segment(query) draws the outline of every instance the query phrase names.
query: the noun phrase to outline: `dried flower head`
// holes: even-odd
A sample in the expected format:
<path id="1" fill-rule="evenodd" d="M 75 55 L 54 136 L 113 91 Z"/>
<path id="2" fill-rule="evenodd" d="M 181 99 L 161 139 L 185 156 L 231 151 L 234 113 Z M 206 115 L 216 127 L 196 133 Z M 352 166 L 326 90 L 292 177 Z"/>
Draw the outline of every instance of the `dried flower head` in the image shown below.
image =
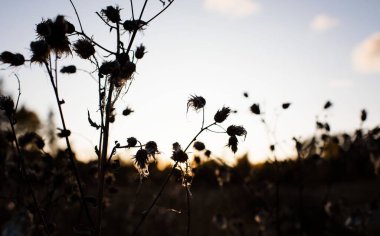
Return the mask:
<path id="1" fill-rule="evenodd" d="M 257 115 L 260 115 L 261 113 L 260 109 L 259 104 L 253 104 L 250 108 L 251 112 Z"/>
<path id="2" fill-rule="evenodd" d="M 148 163 L 149 157 L 148 159 L 148 154 L 147 150 L 143 149 L 139 149 L 134 157 L 135 164 L 141 169 L 147 168 L 146 167 Z"/>
<path id="3" fill-rule="evenodd" d="M 226 119 L 229 115 L 231 113 L 231 109 L 228 107 L 223 107 L 222 109 L 217 111 L 214 117 L 214 121 L 218 123 L 221 123 L 226 120 Z"/>
<path id="4" fill-rule="evenodd" d="M 180 163 L 184 163 L 188 160 L 188 156 L 181 148 L 181 147 L 178 142 L 174 143 L 173 144 L 173 153 L 171 158 L 175 161 Z"/>
<path id="5" fill-rule="evenodd" d="M 236 136 L 230 136 L 228 142 L 227 146 L 235 153 L 237 152 L 238 148 L 238 140 Z"/>
<path id="6" fill-rule="evenodd" d="M 158 150 L 158 148 L 156 142 L 152 141 L 150 141 L 145 144 L 145 148 L 148 154 L 149 155 L 150 155 L 154 158 L 155 158 L 155 154 L 159 153 Z"/>
<path id="7" fill-rule="evenodd" d="M 327 101 L 324 106 L 323 108 L 326 110 L 327 109 L 331 107 L 332 105 L 333 104 L 329 101 Z"/>
<path id="8" fill-rule="evenodd" d="M 36 31 L 38 35 L 40 38 L 44 38 L 49 37 L 52 33 L 53 23 L 51 19 L 47 19 L 49 20 L 43 21 L 36 26 Z"/>
<path id="9" fill-rule="evenodd" d="M 135 53 L 135 57 L 138 59 L 142 59 L 146 52 L 145 49 L 146 49 L 144 45 L 142 44 L 136 48 Z"/>
<path id="10" fill-rule="evenodd" d="M 106 75 L 112 74 L 118 72 L 120 69 L 120 65 L 118 61 L 106 61 L 100 66 L 99 71 L 101 74 Z"/>
<path id="11" fill-rule="evenodd" d="M 127 146 L 130 147 L 135 147 L 136 146 L 138 141 L 137 140 L 135 137 L 129 137 L 127 140 Z"/>
<path id="12" fill-rule="evenodd" d="M 77 70 L 75 65 L 68 65 L 70 66 L 65 66 L 61 68 L 60 72 L 63 73 L 71 74 L 76 73 Z"/>
<path id="13" fill-rule="evenodd" d="M 101 10 L 102 15 L 106 18 L 107 21 L 112 21 L 110 22 L 115 23 L 120 22 L 121 18 L 120 17 L 120 11 L 121 9 L 117 6 L 115 7 L 111 6 L 107 6 L 106 8 Z"/>
<path id="14" fill-rule="evenodd" d="M 283 109 L 288 109 L 291 104 L 292 103 L 283 103 L 282 106 Z"/>
<path id="15" fill-rule="evenodd" d="M 365 109 L 364 108 L 361 112 L 361 117 L 360 117 L 362 122 L 364 122 L 367 118 L 367 113 Z"/>
<path id="16" fill-rule="evenodd" d="M 206 104 L 206 100 L 201 96 L 192 95 L 188 100 L 187 105 L 187 110 L 191 107 L 193 107 L 195 111 L 197 111 L 203 108 Z"/>
<path id="17" fill-rule="evenodd" d="M 41 63 L 46 62 L 46 61 L 49 56 L 50 51 L 50 47 L 49 46 L 45 40 L 41 40 L 37 41 L 31 42 L 30 46 L 32 53 L 31 63 L 32 62 L 36 62 Z"/>
<path id="18" fill-rule="evenodd" d="M 201 151 L 205 149 L 205 144 L 202 142 L 196 141 L 196 143 L 195 141 L 193 145 L 194 149 L 195 149 L 199 151 Z"/>
<path id="19" fill-rule="evenodd" d="M 80 39 L 74 43 L 73 48 L 74 46 L 74 51 L 83 59 L 87 59 L 91 57 L 91 56 L 95 54 L 95 49 L 92 43 L 87 39 Z"/>
<path id="20" fill-rule="evenodd" d="M 18 53 L 15 53 L 15 54 L 8 51 L 5 51 L 0 54 L 0 61 L 2 61 L 4 63 L 9 64 L 12 66 L 19 66 L 24 64 L 25 63 L 25 59 L 23 55 Z"/>
<path id="21" fill-rule="evenodd" d="M 14 103 L 11 97 L 7 96 L 1 96 L 0 94 L 0 110 L 6 111 L 5 112 L 7 117 L 10 118 L 14 113 Z"/>
<path id="22" fill-rule="evenodd" d="M 238 126 L 232 125 L 227 128 L 227 134 L 230 136 L 246 136 L 247 134 L 247 132 L 243 126 Z"/>
<path id="23" fill-rule="evenodd" d="M 128 61 L 122 65 L 121 68 L 119 76 L 121 80 L 127 80 L 131 78 L 132 74 L 136 71 L 136 67 L 135 63 L 131 62 L 132 61 Z"/>
<path id="24" fill-rule="evenodd" d="M 134 110 L 130 109 L 132 108 L 127 107 L 123 110 L 122 114 L 125 116 L 127 116 L 134 112 Z"/>
<path id="25" fill-rule="evenodd" d="M 143 30 L 143 26 L 147 24 L 145 21 L 139 20 L 126 20 L 123 24 L 124 29 L 127 31 L 132 32 L 136 30 L 136 31 L 139 30 Z"/>

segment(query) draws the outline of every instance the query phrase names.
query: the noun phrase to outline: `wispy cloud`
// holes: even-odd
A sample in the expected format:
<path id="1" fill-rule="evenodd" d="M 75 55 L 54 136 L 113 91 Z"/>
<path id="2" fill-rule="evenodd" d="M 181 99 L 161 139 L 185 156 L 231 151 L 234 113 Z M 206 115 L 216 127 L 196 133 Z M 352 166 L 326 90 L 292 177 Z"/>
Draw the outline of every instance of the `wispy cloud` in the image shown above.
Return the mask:
<path id="1" fill-rule="evenodd" d="M 356 71 L 368 74 L 380 73 L 380 31 L 363 40 L 354 50 L 353 55 L 353 64 Z"/>
<path id="2" fill-rule="evenodd" d="M 338 26 L 339 25 L 339 21 L 338 19 L 328 15 L 324 14 L 320 14 L 316 16 L 315 16 L 311 23 L 310 22 L 310 27 L 311 29 L 319 32 L 323 32 L 334 28 Z"/>
<path id="3" fill-rule="evenodd" d="M 258 3 L 253 0 L 204 0 L 204 7 L 208 10 L 220 13 L 226 15 L 234 17 L 245 17 L 259 12 L 261 8 L 261 7 Z"/>

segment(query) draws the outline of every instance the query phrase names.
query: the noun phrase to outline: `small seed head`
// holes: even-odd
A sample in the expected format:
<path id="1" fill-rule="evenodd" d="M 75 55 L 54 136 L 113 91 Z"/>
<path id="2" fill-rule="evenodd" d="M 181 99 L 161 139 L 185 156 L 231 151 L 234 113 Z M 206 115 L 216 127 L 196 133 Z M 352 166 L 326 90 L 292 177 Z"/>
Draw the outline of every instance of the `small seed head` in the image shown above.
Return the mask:
<path id="1" fill-rule="evenodd" d="M 93 45 L 89 40 L 85 39 L 80 39 L 74 43 L 74 51 L 83 59 L 87 59 L 91 57 L 91 56 L 95 54 L 95 49 Z"/>
<path id="2" fill-rule="evenodd" d="M 110 22 L 115 23 L 120 22 L 121 18 L 120 17 L 120 11 L 121 9 L 117 6 L 115 7 L 111 6 L 107 6 L 106 9 L 102 9 L 101 12 L 105 17 L 107 21 L 112 21 Z"/>
<path id="3" fill-rule="evenodd" d="M 221 123 L 226 120 L 230 113 L 231 113 L 231 109 L 228 107 L 223 107 L 222 109 L 217 111 L 214 117 L 214 121 L 218 123 Z"/>
<path id="4" fill-rule="evenodd" d="M 135 57 L 138 59 L 142 59 L 146 52 L 145 49 L 146 49 L 144 45 L 141 44 L 141 45 L 136 48 L 135 53 Z"/>
<path id="5" fill-rule="evenodd" d="M 232 125 L 227 128 L 227 134 L 230 136 L 245 136 L 247 135 L 247 131 L 245 130 L 243 126 L 238 126 Z"/>
<path id="6" fill-rule="evenodd" d="M 203 108 L 206 104 L 206 100 L 201 96 L 192 95 L 189 99 L 187 103 L 187 110 L 191 107 L 196 111 L 197 111 Z"/>

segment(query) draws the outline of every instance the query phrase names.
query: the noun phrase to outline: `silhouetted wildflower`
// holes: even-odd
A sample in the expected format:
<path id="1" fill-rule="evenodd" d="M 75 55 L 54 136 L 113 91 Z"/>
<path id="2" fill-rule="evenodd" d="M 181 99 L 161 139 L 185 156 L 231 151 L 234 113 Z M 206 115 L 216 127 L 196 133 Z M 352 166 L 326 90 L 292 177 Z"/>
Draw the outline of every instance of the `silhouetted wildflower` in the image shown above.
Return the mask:
<path id="1" fill-rule="evenodd" d="M 260 115 L 261 113 L 260 109 L 259 104 L 253 104 L 250 108 L 251 112 L 257 115 Z"/>
<path id="2" fill-rule="evenodd" d="M 7 117 L 9 118 L 13 115 L 14 111 L 14 103 L 11 97 L 7 96 L 1 96 L 0 94 L 0 110 L 6 111 L 5 112 Z"/>
<path id="3" fill-rule="evenodd" d="M 235 153 L 237 152 L 238 148 L 238 140 L 236 136 L 230 136 L 228 142 L 227 146 Z"/>
<path id="4" fill-rule="evenodd" d="M 324 109 L 327 109 L 331 107 L 332 105 L 333 104 L 329 101 L 327 101 L 324 106 Z"/>
<path id="5" fill-rule="evenodd" d="M 283 103 L 282 106 L 283 109 L 288 109 L 291 104 L 292 103 Z"/>
<path id="6" fill-rule="evenodd" d="M 9 64 L 12 66 L 19 66 L 24 64 L 25 63 L 25 59 L 23 55 L 18 53 L 15 54 L 8 51 L 5 51 L 0 54 L 0 61 L 2 61 L 4 63 Z"/>
<path id="7" fill-rule="evenodd" d="M 135 57 L 138 59 L 142 59 L 143 57 L 146 52 L 145 51 L 145 46 L 141 44 L 141 45 L 136 48 L 135 53 Z"/>
<path id="8" fill-rule="evenodd" d="M 44 40 L 41 40 L 37 41 L 31 42 L 30 46 L 32 53 L 31 63 L 32 62 L 37 62 L 41 63 L 46 62 L 49 56 L 50 50 L 50 48 L 48 44 Z"/>
<path id="9" fill-rule="evenodd" d="M 71 74 L 76 73 L 77 70 L 75 65 L 68 65 L 70 66 L 65 66 L 61 68 L 60 72 L 63 73 Z"/>
<path id="10" fill-rule="evenodd" d="M 205 148 L 205 144 L 202 142 L 197 141 L 195 142 L 194 142 L 193 146 L 196 150 L 201 151 L 203 151 Z"/>
<path id="11" fill-rule="evenodd" d="M 206 104 L 206 100 L 201 96 L 192 95 L 189 99 L 187 103 L 187 109 L 188 111 L 189 107 L 193 107 L 195 111 L 197 111 L 203 108 Z"/>
<path id="12" fill-rule="evenodd" d="M 107 6 L 106 8 L 101 10 L 101 12 L 105 17 L 107 21 L 112 21 L 110 22 L 115 23 L 120 22 L 121 18 L 120 17 L 120 11 L 121 9 L 117 6 L 115 7 L 111 6 Z"/>
<path id="13" fill-rule="evenodd" d="M 364 108 L 361 112 L 361 121 L 364 122 L 367 118 L 367 113 L 365 109 Z"/>
<path id="14" fill-rule="evenodd" d="M 221 123 L 226 120 L 230 113 L 231 113 L 231 109 L 228 107 L 223 107 L 222 109 L 217 111 L 214 117 L 214 121 L 218 123 Z"/>
<path id="15" fill-rule="evenodd" d="M 148 154 L 147 150 L 143 149 L 139 149 L 136 154 L 134 158 L 135 164 L 141 169 L 147 168 L 146 167 L 146 166 L 148 162 Z"/>
<path id="16" fill-rule="evenodd" d="M 206 150 L 205 153 L 204 153 L 206 157 L 210 157 L 211 155 L 211 151 L 210 150 Z"/>
<path id="17" fill-rule="evenodd" d="M 79 39 L 79 40 L 75 42 L 73 46 L 74 48 L 74 50 L 81 58 L 86 59 L 90 58 L 91 56 L 95 54 L 95 49 L 93 45 L 89 40 L 85 39 Z"/>
<path id="18" fill-rule="evenodd" d="M 146 25 L 146 22 L 145 22 L 141 20 L 126 20 L 123 24 L 124 29 L 127 31 L 132 32 L 136 30 L 142 30 L 144 25 Z"/>
<path id="19" fill-rule="evenodd" d="M 185 163 L 188 159 L 188 155 L 182 150 L 180 145 L 177 142 L 173 144 L 173 153 L 171 158 L 175 161 L 181 163 Z"/>
<path id="20" fill-rule="evenodd" d="M 127 116 L 134 112 L 131 108 L 127 107 L 123 110 L 122 114 L 125 116 Z"/>
<path id="21" fill-rule="evenodd" d="M 155 154 L 159 153 L 158 152 L 158 148 L 156 142 L 152 141 L 150 141 L 145 144 L 145 148 L 148 154 L 149 155 L 150 155 L 154 158 L 155 158 Z"/>
<path id="22" fill-rule="evenodd" d="M 99 71 L 100 73 L 104 75 L 108 75 L 119 71 L 120 67 L 120 65 L 118 61 L 106 61 L 100 66 Z"/>
<path id="23" fill-rule="evenodd" d="M 130 147 L 135 147 L 136 146 L 138 141 L 137 140 L 137 139 L 133 137 L 129 137 L 127 140 L 127 146 Z"/>
<path id="24" fill-rule="evenodd" d="M 63 138 L 67 137 L 71 135 L 71 131 L 69 130 L 58 129 L 61 131 L 57 134 L 59 136 L 57 137 Z"/>
<path id="25" fill-rule="evenodd" d="M 131 78 L 132 74 L 136 71 L 136 67 L 135 63 L 131 62 L 132 61 L 127 61 L 126 63 L 121 66 L 119 77 L 119 80 L 127 80 Z"/>
<path id="26" fill-rule="evenodd" d="M 243 128 L 245 127 L 232 125 L 227 128 L 227 134 L 230 136 L 245 136 L 247 135 L 247 131 Z"/>

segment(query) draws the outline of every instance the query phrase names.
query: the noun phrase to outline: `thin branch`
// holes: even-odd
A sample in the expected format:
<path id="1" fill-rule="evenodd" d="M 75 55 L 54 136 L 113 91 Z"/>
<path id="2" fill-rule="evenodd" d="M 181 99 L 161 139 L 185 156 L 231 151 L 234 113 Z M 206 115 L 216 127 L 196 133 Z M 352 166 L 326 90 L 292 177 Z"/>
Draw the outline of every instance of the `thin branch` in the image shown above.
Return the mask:
<path id="1" fill-rule="evenodd" d="M 170 3 L 159 12 L 145 23 L 148 24 L 152 21 L 157 17 L 163 13 L 165 11 L 166 11 L 167 8 L 169 8 L 169 6 L 175 1 L 173 0 L 168 2 Z"/>
<path id="2" fill-rule="evenodd" d="M 86 33 L 76 31 L 77 34 L 83 36 L 87 39 L 91 41 L 93 43 L 98 47 L 107 52 L 113 55 L 115 54 L 115 53 L 107 49 L 96 42 L 90 37 L 85 34 Z"/>
<path id="3" fill-rule="evenodd" d="M 79 15 L 73 2 L 71 1 L 73 0 L 69 0 L 74 10 L 78 20 L 81 30 L 82 33 L 84 33 L 84 32 L 81 22 Z"/>
<path id="4" fill-rule="evenodd" d="M 17 74 L 14 74 L 17 80 L 18 84 L 18 94 L 17 101 L 15 106 L 15 110 L 17 110 L 19 102 L 19 101 L 21 94 L 21 89 L 20 80 Z"/>
<path id="5" fill-rule="evenodd" d="M 134 13 L 133 0 L 130 0 L 131 9 L 132 17 L 133 21 L 135 21 Z"/>

